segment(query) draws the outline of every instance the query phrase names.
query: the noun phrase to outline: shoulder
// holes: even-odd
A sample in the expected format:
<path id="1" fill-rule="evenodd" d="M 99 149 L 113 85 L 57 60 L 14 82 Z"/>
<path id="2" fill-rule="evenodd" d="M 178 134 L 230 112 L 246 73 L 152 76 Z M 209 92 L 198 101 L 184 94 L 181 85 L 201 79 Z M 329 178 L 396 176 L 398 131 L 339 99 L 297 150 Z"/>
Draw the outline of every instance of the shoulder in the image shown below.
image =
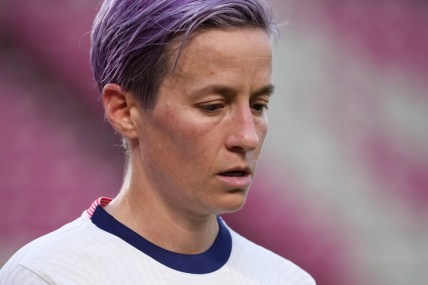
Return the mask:
<path id="1" fill-rule="evenodd" d="M 86 271 L 81 269 L 86 266 L 104 251 L 102 250 L 112 237 L 92 224 L 88 216 L 84 214 L 81 217 L 62 227 L 25 245 L 10 258 L 0 271 L 0 284 L 6 284 L 2 281 L 14 278 L 10 280 L 16 280 L 14 276 L 24 274 L 28 276 L 32 276 L 31 280 L 37 280 L 42 282 L 34 282 L 34 284 L 51 284 L 61 280 L 52 276 L 52 273 L 60 275 L 74 274 Z"/>
<path id="2" fill-rule="evenodd" d="M 21 265 L 17 265 L 9 268 L 3 267 L 0 272 L 0 284 L 27 284 L 42 285 L 46 285 L 50 284 L 49 282 L 31 270 Z"/>
<path id="3" fill-rule="evenodd" d="M 265 280 L 271 280 L 272 284 L 297 285 L 315 285 L 314 279 L 304 270 L 289 260 L 284 258 L 273 252 L 247 239 L 229 228 L 232 235 L 233 247 L 232 257 L 234 260 L 235 264 L 243 264 L 252 271 L 255 272 Z"/>

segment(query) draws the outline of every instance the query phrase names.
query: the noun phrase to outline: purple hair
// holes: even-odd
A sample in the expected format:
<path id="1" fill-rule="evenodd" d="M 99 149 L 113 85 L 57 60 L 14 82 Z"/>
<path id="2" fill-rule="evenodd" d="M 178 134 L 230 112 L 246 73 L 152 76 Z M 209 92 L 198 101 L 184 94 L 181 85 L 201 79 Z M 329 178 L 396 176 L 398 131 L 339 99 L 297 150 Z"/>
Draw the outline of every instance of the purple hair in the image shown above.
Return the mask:
<path id="1" fill-rule="evenodd" d="M 141 102 L 143 107 L 148 110 L 153 107 L 159 86 L 163 78 L 171 68 L 171 47 L 180 35 L 183 42 L 194 30 L 214 28 L 262 28 L 270 35 L 276 34 L 277 29 L 269 9 L 261 0 L 105 0 L 100 9 L 95 19 L 92 30 L 91 61 L 95 79 L 101 90 L 107 83 L 115 83 L 121 86 L 125 91 L 129 91 Z"/>

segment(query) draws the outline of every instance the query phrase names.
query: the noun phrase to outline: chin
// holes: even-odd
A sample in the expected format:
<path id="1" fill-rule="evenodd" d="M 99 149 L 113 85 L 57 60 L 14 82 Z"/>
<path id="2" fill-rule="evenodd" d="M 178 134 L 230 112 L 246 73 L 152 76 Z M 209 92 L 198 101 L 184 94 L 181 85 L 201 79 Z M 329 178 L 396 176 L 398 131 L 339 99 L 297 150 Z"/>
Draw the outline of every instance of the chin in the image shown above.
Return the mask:
<path id="1" fill-rule="evenodd" d="M 244 205 L 246 200 L 247 195 L 247 191 L 245 191 L 239 190 L 241 191 L 237 191 L 229 192 L 227 196 L 228 197 L 223 197 L 222 201 L 220 203 L 217 208 L 218 209 L 217 214 L 224 214 L 233 213 L 240 210 Z"/>

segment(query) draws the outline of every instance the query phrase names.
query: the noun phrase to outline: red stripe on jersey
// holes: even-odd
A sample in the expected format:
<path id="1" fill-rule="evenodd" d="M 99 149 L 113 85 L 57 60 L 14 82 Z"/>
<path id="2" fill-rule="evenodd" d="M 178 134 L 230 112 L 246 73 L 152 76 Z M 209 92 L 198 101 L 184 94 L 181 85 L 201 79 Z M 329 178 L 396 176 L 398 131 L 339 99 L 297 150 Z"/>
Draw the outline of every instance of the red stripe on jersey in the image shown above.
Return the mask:
<path id="1" fill-rule="evenodd" d="M 109 204 L 112 200 L 112 198 L 105 197 L 101 197 L 97 199 L 92 203 L 92 204 L 87 210 L 89 217 L 93 217 L 92 216 L 96 208 L 99 206 L 103 207 L 103 208 Z"/>

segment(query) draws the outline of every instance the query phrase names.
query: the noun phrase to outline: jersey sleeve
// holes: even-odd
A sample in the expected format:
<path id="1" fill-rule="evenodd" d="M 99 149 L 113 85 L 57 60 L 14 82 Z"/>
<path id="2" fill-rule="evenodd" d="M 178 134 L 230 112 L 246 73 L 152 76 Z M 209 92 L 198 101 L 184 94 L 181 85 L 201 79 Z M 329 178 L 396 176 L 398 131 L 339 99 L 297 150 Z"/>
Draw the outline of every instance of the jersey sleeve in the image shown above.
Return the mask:
<path id="1" fill-rule="evenodd" d="M 34 272 L 22 265 L 8 266 L 7 267 L 7 263 L 0 271 L 0 285 L 20 284 L 25 285 L 49 285 L 49 283 L 40 276 Z"/>

